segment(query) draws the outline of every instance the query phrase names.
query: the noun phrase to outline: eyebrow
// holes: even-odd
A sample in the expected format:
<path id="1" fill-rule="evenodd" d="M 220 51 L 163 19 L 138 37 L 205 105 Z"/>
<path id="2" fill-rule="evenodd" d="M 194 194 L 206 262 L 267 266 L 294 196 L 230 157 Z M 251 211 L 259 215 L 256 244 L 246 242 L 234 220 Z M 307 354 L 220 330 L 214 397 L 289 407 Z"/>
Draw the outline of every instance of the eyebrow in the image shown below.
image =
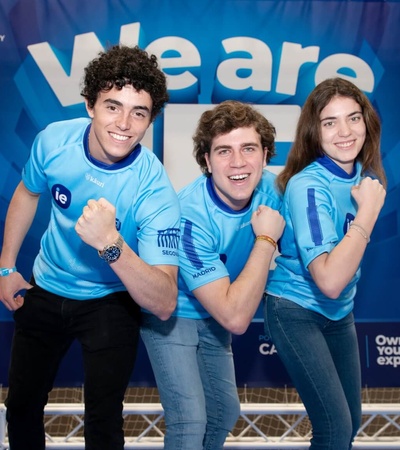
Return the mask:
<path id="1" fill-rule="evenodd" d="M 117 106 L 121 106 L 122 107 L 123 105 L 124 104 L 119 101 L 114 99 L 109 98 L 104 100 L 104 103 L 112 104 Z M 146 106 L 141 105 L 137 105 L 132 108 L 134 110 L 142 110 L 147 112 L 150 113 L 150 109 Z"/>
<path id="2" fill-rule="evenodd" d="M 320 122 L 327 120 L 332 120 L 337 119 L 337 116 L 330 116 L 332 117 L 327 117 L 320 119 Z M 351 117 L 357 114 L 362 114 L 362 112 L 360 109 L 359 111 L 355 111 L 347 115 L 346 117 Z"/>
<path id="3" fill-rule="evenodd" d="M 250 147 L 255 147 L 259 145 L 257 142 L 247 142 L 249 143 L 244 143 L 240 144 L 240 147 L 247 147 L 252 146 Z M 219 145 L 212 150 L 215 151 L 222 149 L 228 149 L 233 147 L 230 145 Z"/>

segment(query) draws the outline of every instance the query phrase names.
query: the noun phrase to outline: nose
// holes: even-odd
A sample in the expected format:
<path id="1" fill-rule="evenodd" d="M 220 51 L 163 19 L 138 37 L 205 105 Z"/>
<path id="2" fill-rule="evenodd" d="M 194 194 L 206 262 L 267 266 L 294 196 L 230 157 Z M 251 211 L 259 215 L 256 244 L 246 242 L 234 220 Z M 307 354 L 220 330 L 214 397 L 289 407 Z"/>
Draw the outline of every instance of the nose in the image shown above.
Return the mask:
<path id="1" fill-rule="evenodd" d="M 116 126 L 121 130 L 128 130 L 130 127 L 130 117 L 129 113 L 121 113 L 118 117 L 116 121 Z"/>
<path id="2" fill-rule="evenodd" d="M 231 162 L 231 166 L 234 167 L 241 167 L 245 165 L 245 159 L 240 151 L 235 151 L 232 153 Z"/>
<path id="3" fill-rule="evenodd" d="M 349 124 L 345 121 L 341 122 L 339 124 L 338 132 L 339 136 L 348 136 L 351 134 L 351 130 Z"/>

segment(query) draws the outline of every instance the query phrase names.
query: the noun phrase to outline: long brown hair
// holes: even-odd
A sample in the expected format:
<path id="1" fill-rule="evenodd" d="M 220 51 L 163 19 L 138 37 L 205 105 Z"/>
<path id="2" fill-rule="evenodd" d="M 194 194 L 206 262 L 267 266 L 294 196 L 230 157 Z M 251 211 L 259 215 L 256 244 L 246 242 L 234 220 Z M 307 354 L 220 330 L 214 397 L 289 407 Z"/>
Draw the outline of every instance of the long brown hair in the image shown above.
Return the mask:
<path id="1" fill-rule="evenodd" d="M 371 175 L 379 179 L 386 188 L 386 178 L 381 158 L 380 145 L 381 127 L 379 118 L 371 103 L 365 94 L 351 82 L 341 78 L 330 78 L 317 85 L 308 97 L 302 109 L 296 130 L 295 138 L 284 168 L 277 178 L 277 185 L 281 192 L 285 191 L 287 183 L 292 176 L 299 172 L 323 154 L 321 146 L 320 114 L 334 96 L 353 98 L 360 105 L 366 128 L 366 136 L 364 144 L 356 159 L 362 164 L 362 173 Z"/>

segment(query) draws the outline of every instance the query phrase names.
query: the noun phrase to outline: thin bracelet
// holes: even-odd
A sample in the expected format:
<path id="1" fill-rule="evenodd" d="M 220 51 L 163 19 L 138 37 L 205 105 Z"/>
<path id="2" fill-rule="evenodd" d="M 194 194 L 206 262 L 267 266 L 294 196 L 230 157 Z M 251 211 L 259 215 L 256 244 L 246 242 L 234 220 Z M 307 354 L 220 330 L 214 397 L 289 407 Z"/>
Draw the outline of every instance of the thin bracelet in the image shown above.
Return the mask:
<path id="1" fill-rule="evenodd" d="M 259 240 L 263 240 L 269 242 L 274 248 L 276 251 L 277 245 L 276 241 L 269 236 L 265 235 L 257 235 L 255 239 L 255 241 Z"/>
<path id="2" fill-rule="evenodd" d="M 349 229 L 355 229 L 358 233 L 362 235 L 367 242 L 368 244 L 370 241 L 370 239 L 367 233 L 363 227 L 357 224 L 353 223 L 351 223 L 349 227 Z"/>

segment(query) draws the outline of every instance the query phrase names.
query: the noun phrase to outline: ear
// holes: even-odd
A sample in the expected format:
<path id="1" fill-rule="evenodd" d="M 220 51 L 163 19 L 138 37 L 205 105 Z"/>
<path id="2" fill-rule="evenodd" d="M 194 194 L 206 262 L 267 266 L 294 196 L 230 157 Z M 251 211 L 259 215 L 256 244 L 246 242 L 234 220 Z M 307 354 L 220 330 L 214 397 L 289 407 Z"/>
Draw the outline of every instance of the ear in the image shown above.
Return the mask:
<path id="1" fill-rule="evenodd" d="M 205 159 L 207 166 L 208 171 L 211 175 L 212 171 L 212 166 L 210 162 L 209 153 L 205 153 L 204 155 L 205 157 Z"/>
<path id="2" fill-rule="evenodd" d="M 263 151 L 264 152 L 263 159 L 263 167 L 266 167 L 267 165 L 267 161 L 268 149 L 266 146 Z"/>
<path id="3" fill-rule="evenodd" d="M 94 115 L 94 111 L 93 108 L 90 108 L 88 102 L 86 98 L 85 99 L 85 104 L 86 110 L 90 118 L 93 119 Z"/>

